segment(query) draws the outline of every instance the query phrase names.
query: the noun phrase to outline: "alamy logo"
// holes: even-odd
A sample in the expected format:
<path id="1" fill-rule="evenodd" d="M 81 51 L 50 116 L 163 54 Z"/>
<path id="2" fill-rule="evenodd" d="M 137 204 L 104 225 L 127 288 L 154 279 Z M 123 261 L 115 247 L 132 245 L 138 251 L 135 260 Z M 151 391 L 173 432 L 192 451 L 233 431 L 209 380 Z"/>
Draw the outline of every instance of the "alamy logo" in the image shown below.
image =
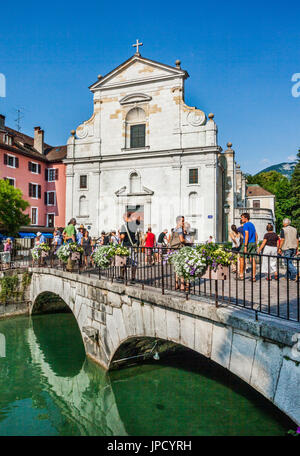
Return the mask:
<path id="1" fill-rule="evenodd" d="M 292 341 L 295 342 L 292 348 L 291 352 L 293 356 L 293 357 L 298 358 L 300 359 L 300 333 L 294 333 L 292 337 Z"/>
<path id="2" fill-rule="evenodd" d="M 300 73 L 294 73 L 292 76 L 291 81 L 296 83 L 292 86 L 291 92 L 293 97 L 297 98 L 300 97 Z"/>
<path id="3" fill-rule="evenodd" d="M 4 75 L 5 74 L 0 73 L 0 97 L 6 97 L 6 79 Z"/>
<path id="4" fill-rule="evenodd" d="M 6 357 L 6 340 L 4 334 L 1 334 L 0 332 L 0 358 L 2 357 Z"/>

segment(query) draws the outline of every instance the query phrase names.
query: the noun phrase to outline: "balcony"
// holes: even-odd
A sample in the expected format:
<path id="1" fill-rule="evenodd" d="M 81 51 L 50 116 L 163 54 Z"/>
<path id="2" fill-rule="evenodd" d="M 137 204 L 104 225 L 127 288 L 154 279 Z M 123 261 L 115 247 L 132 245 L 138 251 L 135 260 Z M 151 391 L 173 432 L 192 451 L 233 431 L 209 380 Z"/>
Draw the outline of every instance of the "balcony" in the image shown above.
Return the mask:
<path id="1" fill-rule="evenodd" d="M 239 208 L 235 208 L 235 218 L 239 218 L 241 214 L 245 212 L 249 213 L 251 219 L 262 219 L 267 220 L 274 221 L 273 211 L 271 209 L 263 208 L 257 208 L 241 207 Z"/>

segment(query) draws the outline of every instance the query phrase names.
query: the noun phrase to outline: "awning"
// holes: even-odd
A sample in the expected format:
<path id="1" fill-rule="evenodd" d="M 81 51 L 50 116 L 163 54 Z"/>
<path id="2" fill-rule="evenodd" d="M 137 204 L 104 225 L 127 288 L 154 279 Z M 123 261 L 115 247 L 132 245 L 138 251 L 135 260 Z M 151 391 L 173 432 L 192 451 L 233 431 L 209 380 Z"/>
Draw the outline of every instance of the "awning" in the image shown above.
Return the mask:
<path id="1" fill-rule="evenodd" d="M 30 232 L 19 232 L 18 235 L 19 238 L 34 238 L 36 237 L 36 233 Z M 45 238 L 53 238 L 53 234 L 51 233 L 42 233 Z"/>

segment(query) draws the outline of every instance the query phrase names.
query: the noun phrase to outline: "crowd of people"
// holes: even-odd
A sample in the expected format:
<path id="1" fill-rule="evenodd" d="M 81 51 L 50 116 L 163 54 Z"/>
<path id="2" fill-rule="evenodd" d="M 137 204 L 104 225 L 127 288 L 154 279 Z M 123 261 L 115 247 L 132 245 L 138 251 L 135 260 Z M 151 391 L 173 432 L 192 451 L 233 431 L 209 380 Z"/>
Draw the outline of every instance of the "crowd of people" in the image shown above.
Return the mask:
<path id="1" fill-rule="evenodd" d="M 162 255 L 171 249 L 177 249 L 183 246 L 192 246 L 194 242 L 189 223 L 185 221 L 184 215 L 176 217 L 176 226 L 170 230 L 165 229 L 156 236 L 152 231 L 151 225 L 148 227 L 146 233 L 141 232 L 139 221 L 134 218 L 134 214 L 125 213 L 123 217 L 123 223 L 120 229 L 109 232 L 102 231 L 99 238 L 92 238 L 87 228 L 82 225 L 76 230 L 76 219 L 72 218 L 65 228 L 55 228 L 51 242 L 50 258 L 54 259 L 60 246 L 67 243 L 75 243 L 83 249 L 80 258 L 80 264 L 83 269 L 94 265 L 92 254 L 100 246 L 112 244 L 127 247 L 139 247 L 139 252 L 142 256 L 144 264 L 153 265 L 162 261 Z M 244 280 L 245 272 L 250 263 L 251 280 L 256 282 L 256 273 L 257 263 L 261 264 L 261 273 L 266 275 L 266 280 L 278 279 L 278 256 L 286 257 L 286 278 L 297 281 L 299 272 L 293 263 L 293 259 L 299 254 L 299 238 L 296 228 L 291 226 L 291 222 L 287 217 L 283 221 L 283 226 L 279 235 L 277 235 L 272 224 L 268 222 L 262 243 L 259 246 L 257 233 L 254 225 L 250 220 L 249 214 L 245 212 L 241 215 L 239 228 L 233 224 L 230 233 L 230 237 L 232 244 L 232 251 L 238 254 L 237 271 L 237 280 Z M 2 262 L 9 265 L 13 243 L 8 237 L 4 243 Z M 47 242 L 47 238 L 39 231 L 34 240 L 34 246 Z M 134 279 L 138 258 L 131 255 L 129 261 L 132 268 L 132 275 Z M 214 242 L 213 236 L 208 236 L 207 245 Z M 263 254 L 259 262 L 257 254 Z"/>
<path id="2" fill-rule="evenodd" d="M 277 257 L 281 255 L 286 258 L 286 279 L 288 278 L 295 281 L 299 281 L 299 273 L 293 263 L 293 258 L 299 254 L 299 237 L 296 228 L 292 227 L 290 219 L 286 218 L 283 221 L 283 225 L 279 237 L 274 230 L 274 226 L 270 223 L 267 224 L 265 234 L 262 243 L 258 246 L 258 236 L 254 224 L 250 221 L 250 217 L 248 213 L 242 213 L 240 221 L 240 226 L 238 229 L 235 224 L 231 226 L 230 237 L 232 241 L 232 250 L 238 254 L 242 253 L 247 255 L 238 255 L 238 280 L 244 280 L 244 276 L 247 265 L 247 260 L 250 262 L 252 274 L 251 280 L 256 282 L 256 263 L 257 259 L 256 255 L 248 255 L 250 254 L 262 254 L 261 269 L 261 273 L 266 275 L 266 280 L 272 280 L 272 274 L 275 280 L 279 280 L 278 271 L 278 261 Z"/>

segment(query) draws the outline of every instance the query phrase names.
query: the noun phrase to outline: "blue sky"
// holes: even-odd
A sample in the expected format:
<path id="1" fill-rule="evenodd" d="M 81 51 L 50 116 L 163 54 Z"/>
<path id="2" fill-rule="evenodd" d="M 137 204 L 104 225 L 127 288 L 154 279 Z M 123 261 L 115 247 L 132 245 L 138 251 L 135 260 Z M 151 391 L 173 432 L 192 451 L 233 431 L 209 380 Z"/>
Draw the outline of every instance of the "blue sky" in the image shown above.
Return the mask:
<path id="1" fill-rule="evenodd" d="M 213 112 L 219 129 L 219 143 L 225 150 L 227 141 L 231 141 L 236 152 L 236 157 L 244 172 L 254 173 L 269 165 L 293 159 L 300 145 L 300 99 L 292 96 L 292 75 L 300 72 L 299 2 L 219 1 L 191 1 L 186 3 L 177 1 L 125 2 L 116 1 L 54 2 L 23 1 L 7 2 L 1 5 L 0 52 L 0 72 L 6 76 L 6 98 L 0 98 L 0 113 L 7 115 L 7 124 L 15 129 L 16 109 L 22 108 L 24 117 L 21 122 L 23 132 L 32 135 L 34 125 L 45 129 L 47 143 L 54 145 L 65 144 L 71 130 L 90 117 L 92 110 L 92 96 L 88 89 L 89 85 L 96 81 L 98 74 L 105 74 L 134 54 L 132 45 L 138 37 L 144 44 L 140 51 L 145 57 L 172 65 L 179 58 L 191 77 L 186 82 L 186 102 L 207 112 Z"/>

